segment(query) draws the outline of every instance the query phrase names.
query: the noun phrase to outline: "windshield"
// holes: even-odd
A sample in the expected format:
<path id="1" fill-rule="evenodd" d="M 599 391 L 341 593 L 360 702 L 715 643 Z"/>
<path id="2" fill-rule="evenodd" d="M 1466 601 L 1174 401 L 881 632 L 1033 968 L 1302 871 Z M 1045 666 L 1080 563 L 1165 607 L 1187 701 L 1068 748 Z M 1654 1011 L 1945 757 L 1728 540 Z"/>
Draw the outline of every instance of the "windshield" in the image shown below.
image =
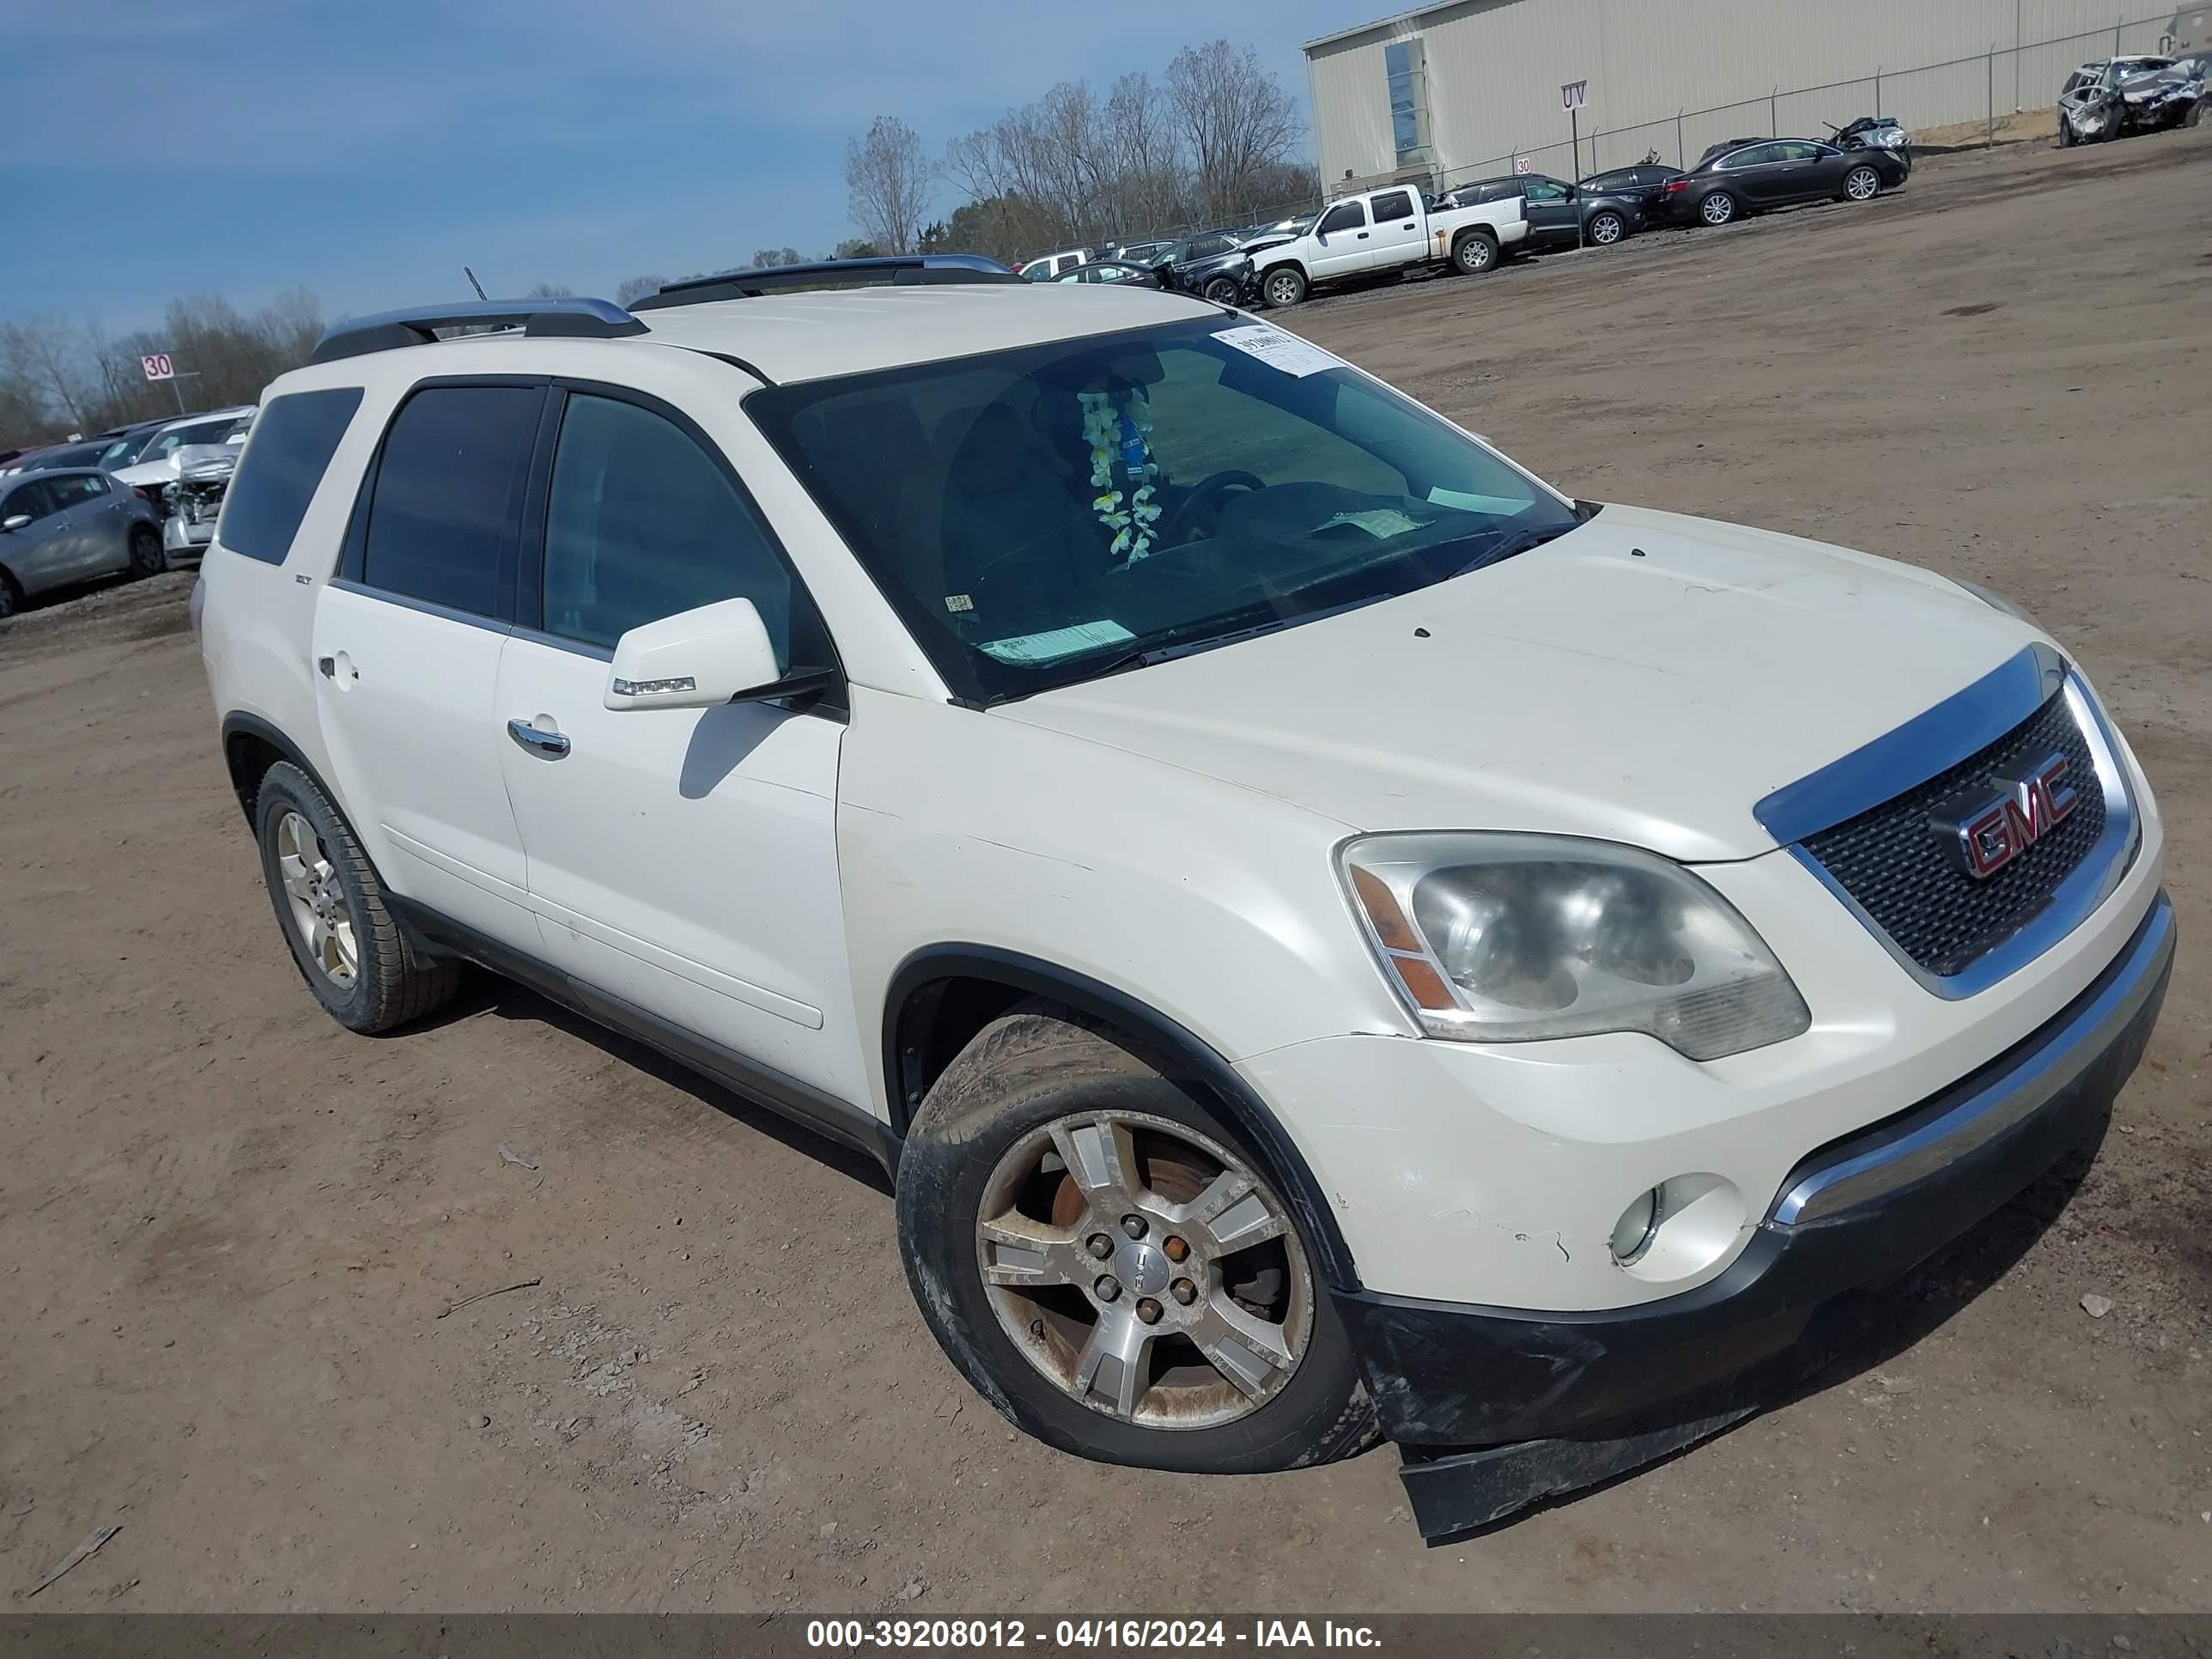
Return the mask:
<path id="1" fill-rule="evenodd" d="M 756 392 L 744 404 L 833 521 L 957 695 L 978 702 L 1018 696 L 1425 587 L 1564 532 L 1579 521 L 1571 503 L 1423 409 L 1295 337 L 1264 324 L 1204 320 Z"/>

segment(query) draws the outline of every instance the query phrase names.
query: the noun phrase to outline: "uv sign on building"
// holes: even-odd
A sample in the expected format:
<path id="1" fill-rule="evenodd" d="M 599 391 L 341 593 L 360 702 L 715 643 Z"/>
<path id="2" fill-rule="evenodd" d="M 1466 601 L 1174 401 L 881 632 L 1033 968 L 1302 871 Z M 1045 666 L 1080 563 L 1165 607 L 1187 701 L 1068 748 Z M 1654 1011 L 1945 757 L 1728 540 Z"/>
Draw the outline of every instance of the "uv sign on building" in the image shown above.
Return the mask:
<path id="1" fill-rule="evenodd" d="M 1687 165 L 1709 144 L 1743 136 L 1825 136 L 1824 122 L 1839 125 L 1861 114 L 1888 113 L 1916 130 L 2051 106 L 2068 71 L 2113 52 L 2155 52 L 2182 20 L 2155 0 L 1449 0 L 1311 40 L 1305 46 L 1322 173 L 1332 190 L 1410 179 L 1436 187 L 1510 169 L 1519 155 L 1537 171 L 1566 177 L 1639 161 L 1652 149 L 1670 164 Z M 1561 87 L 1587 82 L 1579 157 L 1571 157 Z"/>

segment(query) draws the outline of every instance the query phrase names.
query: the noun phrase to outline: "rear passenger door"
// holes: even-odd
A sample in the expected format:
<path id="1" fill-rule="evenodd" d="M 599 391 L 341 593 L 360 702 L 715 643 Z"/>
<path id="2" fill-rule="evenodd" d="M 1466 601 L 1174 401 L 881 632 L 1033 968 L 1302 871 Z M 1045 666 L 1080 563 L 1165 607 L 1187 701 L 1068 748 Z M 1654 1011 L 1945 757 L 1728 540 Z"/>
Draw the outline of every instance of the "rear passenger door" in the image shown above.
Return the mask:
<path id="1" fill-rule="evenodd" d="M 318 598 L 313 641 L 318 714 L 335 783 L 382 877 L 396 891 L 508 947 L 536 951 L 536 926 L 528 908 L 522 848 L 501 771 L 505 729 L 495 715 L 495 675 L 511 623 L 524 492 L 547 393 L 542 381 L 428 381 L 415 387 L 392 416 L 357 503 L 335 578 Z"/>
<path id="2" fill-rule="evenodd" d="M 1369 269 L 1397 269 L 1419 261 L 1425 250 L 1426 231 L 1420 208 L 1409 189 L 1379 193 L 1371 198 L 1370 252 L 1365 263 Z"/>
<path id="3" fill-rule="evenodd" d="M 521 618 L 501 664 L 496 699 L 502 770 L 520 829 L 545 959 L 587 986 L 696 1036 L 770 1074 L 769 1092 L 867 1099 L 846 951 L 835 835 L 836 769 L 844 729 L 842 699 L 735 702 L 706 709 L 605 708 L 613 646 L 626 630 L 734 597 L 754 602 L 785 671 L 836 665 L 826 629 L 773 534 L 719 447 L 673 404 L 638 392 L 577 383 L 556 388 L 557 430 L 544 489 L 543 556 L 526 561 Z"/>
<path id="4" fill-rule="evenodd" d="M 1715 170 L 1730 189 L 1748 204 L 1765 205 L 1775 201 L 1781 181 L 1779 145 L 1767 143 L 1738 150 L 1717 165 Z"/>

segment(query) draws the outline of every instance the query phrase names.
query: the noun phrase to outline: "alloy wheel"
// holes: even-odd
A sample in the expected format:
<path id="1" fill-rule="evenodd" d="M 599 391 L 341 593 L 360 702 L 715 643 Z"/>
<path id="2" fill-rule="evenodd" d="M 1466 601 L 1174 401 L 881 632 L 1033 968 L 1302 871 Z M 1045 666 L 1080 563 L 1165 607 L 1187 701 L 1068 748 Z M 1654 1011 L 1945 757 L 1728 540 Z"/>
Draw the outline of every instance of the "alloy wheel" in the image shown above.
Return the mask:
<path id="1" fill-rule="evenodd" d="M 994 1166 L 977 1215 L 977 1262 L 989 1302 L 1007 1338 L 1047 1379 L 1091 1409 L 1141 1427 L 1172 1430 L 1211 1428 L 1246 1418 L 1278 1395 L 1297 1370 L 1312 1340 L 1315 1280 L 1282 1198 L 1234 1152 L 1191 1128 L 1152 1114 L 1098 1110 L 1065 1116 L 1021 1138 Z"/>
<path id="2" fill-rule="evenodd" d="M 1861 167 L 1851 171 L 1845 179 L 1844 187 L 1847 197 L 1855 201 L 1866 201 L 1877 194 L 1880 187 L 1880 178 L 1871 167 Z"/>
<path id="3" fill-rule="evenodd" d="M 1271 303 L 1278 307 L 1289 307 L 1296 304 L 1300 297 L 1299 285 L 1295 276 L 1285 274 L 1270 279 L 1267 285 L 1267 296 Z"/>
<path id="4" fill-rule="evenodd" d="M 338 989 L 349 989 L 356 981 L 359 962 L 356 923 L 343 890 L 314 830 L 301 812 L 288 810 L 277 824 L 276 846 L 278 872 L 295 929 L 319 970 Z"/>
<path id="5" fill-rule="evenodd" d="M 1717 226 L 1729 223 L 1735 216 L 1735 206 L 1733 198 L 1723 192 L 1716 192 L 1705 198 L 1700 205 L 1700 215 L 1706 224 Z"/>
<path id="6" fill-rule="evenodd" d="M 1601 246 L 1607 246 L 1618 241 L 1623 234 L 1622 222 L 1615 216 L 1609 214 L 1601 214 L 1593 218 L 1589 228 L 1589 240 L 1594 243 Z"/>

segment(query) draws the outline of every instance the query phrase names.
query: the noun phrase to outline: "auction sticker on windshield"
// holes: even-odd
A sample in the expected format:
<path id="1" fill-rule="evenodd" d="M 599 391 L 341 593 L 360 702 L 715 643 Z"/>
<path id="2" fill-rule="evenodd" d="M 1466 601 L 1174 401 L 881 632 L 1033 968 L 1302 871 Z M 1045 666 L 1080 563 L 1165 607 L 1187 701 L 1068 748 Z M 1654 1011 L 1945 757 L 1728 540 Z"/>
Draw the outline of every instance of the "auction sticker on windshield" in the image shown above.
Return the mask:
<path id="1" fill-rule="evenodd" d="M 1262 323 L 1222 330 L 1213 337 L 1220 342 L 1267 363 L 1297 378 L 1346 366 L 1340 359 L 1297 337 Z"/>
<path id="2" fill-rule="evenodd" d="M 1050 630 L 981 643 L 977 648 L 999 661 L 1022 666 L 1040 665 L 1103 647 L 1129 641 L 1135 637 L 1129 630 L 1109 618 Z"/>

